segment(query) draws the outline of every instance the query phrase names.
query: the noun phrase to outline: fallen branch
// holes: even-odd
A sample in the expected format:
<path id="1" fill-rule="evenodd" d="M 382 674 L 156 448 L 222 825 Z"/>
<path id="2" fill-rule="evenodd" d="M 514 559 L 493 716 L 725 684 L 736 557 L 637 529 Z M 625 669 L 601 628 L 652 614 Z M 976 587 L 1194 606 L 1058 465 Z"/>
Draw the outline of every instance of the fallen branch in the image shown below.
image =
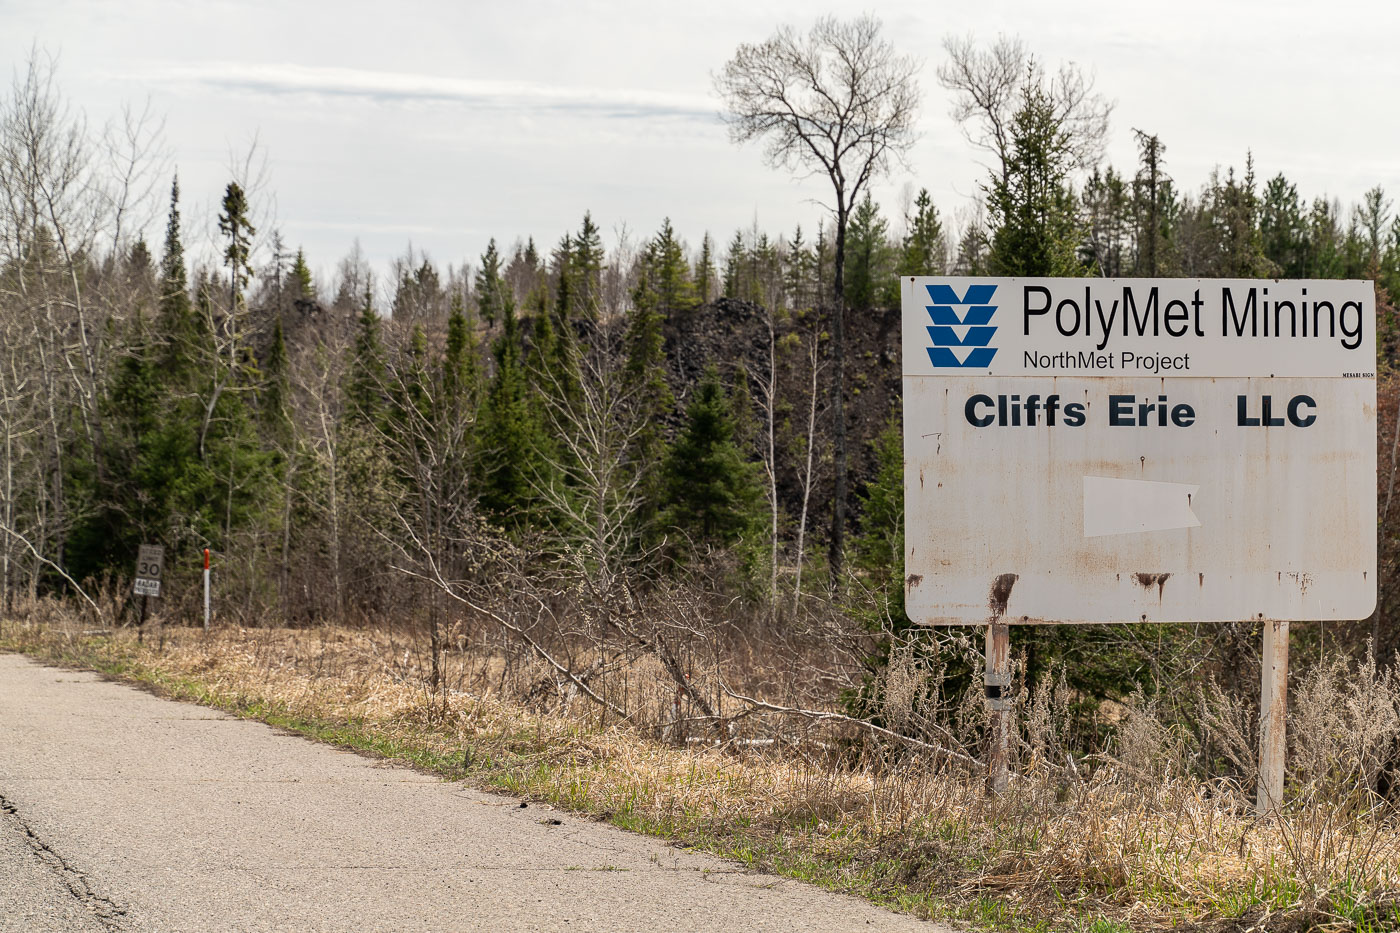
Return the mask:
<path id="1" fill-rule="evenodd" d="M 37 561 L 49 567 L 61 576 L 73 589 L 92 609 L 99 623 L 104 622 L 102 611 L 98 605 L 61 566 L 41 554 L 27 538 L 6 525 L 0 524 L 0 529 L 19 541 Z"/>
<path id="2" fill-rule="evenodd" d="M 865 720 L 834 712 L 782 706 L 742 695 L 721 684 L 726 694 L 732 698 L 748 705 L 752 708 L 778 714 L 795 716 L 818 722 L 837 722 L 855 726 L 910 747 L 942 755 L 980 770 L 985 770 L 985 764 L 975 758 L 948 748 L 903 735 Z"/>
<path id="3" fill-rule="evenodd" d="M 522 628 L 510 622 L 496 613 L 470 600 L 442 578 L 435 563 L 430 563 L 433 573 L 431 578 L 409 568 L 397 567 L 391 568 L 407 575 L 433 582 L 450 597 L 475 612 L 489 619 L 521 639 L 543 660 L 566 678 L 587 696 L 623 720 L 630 720 L 630 715 L 624 710 L 595 692 L 566 666 L 557 660 Z"/>

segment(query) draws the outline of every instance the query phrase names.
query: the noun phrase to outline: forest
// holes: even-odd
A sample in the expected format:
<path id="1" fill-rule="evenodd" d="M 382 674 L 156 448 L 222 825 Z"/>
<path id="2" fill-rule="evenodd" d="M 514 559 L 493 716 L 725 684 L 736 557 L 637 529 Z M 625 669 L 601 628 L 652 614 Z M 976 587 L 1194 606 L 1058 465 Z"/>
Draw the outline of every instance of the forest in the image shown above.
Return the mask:
<path id="1" fill-rule="evenodd" d="M 538 239 L 504 230 L 478 258 L 444 265 L 411 248 L 383 271 L 352 249 L 326 277 L 278 229 L 251 161 L 232 168 L 211 229 L 191 230 L 183 219 L 180 180 L 158 153 L 158 123 L 128 114 L 96 133 L 65 101 L 53 62 L 36 53 L 0 103 L 0 609 L 14 618 L 56 601 L 82 608 L 101 626 L 132 627 L 139 619 L 130 581 L 139 544 L 164 545 L 167 577 L 153 613 L 172 626 L 199 622 L 202 550 L 212 552 L 215 624 L 244 627 L 395 626 L 409 633 L 426 682 L 446 689 L 444 655 L 473 643 L 545 665 L 552 689 L 631 717 L 617 671 L 651 658 L 677 698 L 655 723 L 723 720 L 726 708 L 829 713 L 909 741 L 931 743 L 978 674 L 966 634 L 913 630 L 902 612 L 903 510 L 898 275 L 1298 278 L 1373 279 L 1381 331 L 1381 603 L 1373 619 L 1299 629 L 1294 650 L 1317 665 L 1396 652 L 1395 532 L 1388 522 L 1396 469 L 1393 294 L 1400 285 L 1400 216 L 1379 184 L 1350 206 L 1283 177 L 1257 178 L 1250 152 L 1199 180 L 1172 177 L 1169 141 L 1135 128 L 1139 161 L 1118 167 L 1101 161 L 1111 108 L 1075 68 L 1049 73 L 1015 40 L 984 47 L 950 42 L 938 74 L 973 153 L 990 164 L 980 195 L 968 204 L 935 206 L 926 189 L 884 206 L 857 184 L 814 230 L 764 231 L 755 223 L 689 245 L 670 226 L 605 247 L 600 217 Z M 1134 696 L 1171 705 L 1195 729 L 1181 686 L 1249 693 L 1257 679 L 1257 625 L 1030 628 L 1014 636 L 1023 689 L 1059 682 L 1070 694 L 1066 748 L 1088 754 L 1113 736 L 1100 706 Z M 886 709 L 895 662 L 903 672 L 937 668 L 944 691 L 918 715 Z M 1218 770 L 1224 760 L 1202 739 L 1201 761 Z"/>

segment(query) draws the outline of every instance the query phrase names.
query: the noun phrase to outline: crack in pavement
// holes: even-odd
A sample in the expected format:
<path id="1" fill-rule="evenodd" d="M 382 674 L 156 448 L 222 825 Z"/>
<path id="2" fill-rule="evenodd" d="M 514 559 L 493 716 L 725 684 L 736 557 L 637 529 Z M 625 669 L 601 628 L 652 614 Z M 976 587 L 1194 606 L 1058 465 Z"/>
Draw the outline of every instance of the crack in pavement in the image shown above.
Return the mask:
<path id="1" fill-rule="evenodd" d="M 128 929 L 127 921 L 127 909 L 111 898 L 94 891 L 86 873 L 75 867 L 41 838 L 30 823 L 20 815 L 16 806 L 0 793 L 0 815 L 18 829 L 37 858 L 57 875 L 71 895 L 106 928 L 119 933 Z"/>

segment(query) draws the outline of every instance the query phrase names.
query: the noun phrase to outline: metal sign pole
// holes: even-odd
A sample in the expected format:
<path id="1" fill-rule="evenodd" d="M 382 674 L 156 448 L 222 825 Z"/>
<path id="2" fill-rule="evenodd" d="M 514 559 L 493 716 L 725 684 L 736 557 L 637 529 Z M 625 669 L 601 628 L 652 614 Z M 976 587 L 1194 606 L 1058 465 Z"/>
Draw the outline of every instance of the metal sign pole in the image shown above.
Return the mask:
<path id="1" fill-rule="evenodd" d="M 203 604 L 204 612 L 204 630 L 207 635 L 210 627 L 210 555 L 208 547 L 203 550 L 204 563 L 203 568 L 203 592 L 204 600 Z"/>
<path id="2" fill-rule="evenodd" d="M 987 791 L 997 795 L 1004 793 L 1009 783 L 1008 758 L 1008 740 L 1011 703 L 1010 689 L 1009 624 L 998 620 L 988 624 L 986 634 L 986 664 L 985 683 L 989 713 L 987 779 Z"/>
<path id="3" fill-rule="evenodd" d="M 1261 816 L 1282 808 L 1285 759 L 1289 633 L 1289 622 L 1273 620 L 1264 622 L 1262 656 L 1259 768 L 1256 806 Z"/>

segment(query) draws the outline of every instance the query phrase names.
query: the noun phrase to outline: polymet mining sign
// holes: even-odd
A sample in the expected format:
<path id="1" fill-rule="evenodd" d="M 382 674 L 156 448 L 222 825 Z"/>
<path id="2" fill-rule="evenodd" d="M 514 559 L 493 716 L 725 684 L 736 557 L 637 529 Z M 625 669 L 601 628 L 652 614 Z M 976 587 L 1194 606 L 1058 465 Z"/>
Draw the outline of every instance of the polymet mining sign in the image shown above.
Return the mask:
<path id="1" fill-rule="evenodd" d="M 1360 619 L 1376 604 L 1376 342 L 1374 285 L 1363 281 L 943 278 L 902 279 L 906 522 L 906 610 L 913 621 L 931 624 L 1183 621 Z"/>

